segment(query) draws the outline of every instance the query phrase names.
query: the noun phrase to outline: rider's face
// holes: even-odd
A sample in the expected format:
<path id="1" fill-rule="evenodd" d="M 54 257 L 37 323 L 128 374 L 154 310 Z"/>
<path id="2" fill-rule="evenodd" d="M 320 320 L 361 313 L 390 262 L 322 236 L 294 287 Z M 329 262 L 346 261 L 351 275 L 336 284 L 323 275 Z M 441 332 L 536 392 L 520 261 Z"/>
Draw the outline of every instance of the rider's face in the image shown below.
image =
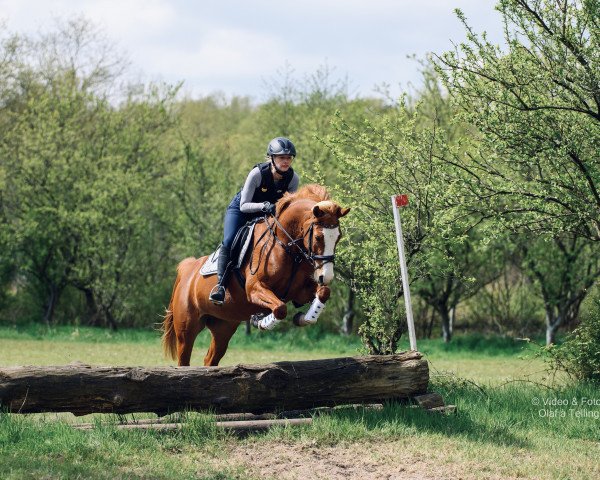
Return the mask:
<path id="1" fill-rule="evenodd" d="M 275 157 L 274 155 L 274 160 L 275 164 L 279 170 L 283 171 L 287 171 L 290 167 L 294 157 L 293 157 L 289 155 L 276 155 Z"/>

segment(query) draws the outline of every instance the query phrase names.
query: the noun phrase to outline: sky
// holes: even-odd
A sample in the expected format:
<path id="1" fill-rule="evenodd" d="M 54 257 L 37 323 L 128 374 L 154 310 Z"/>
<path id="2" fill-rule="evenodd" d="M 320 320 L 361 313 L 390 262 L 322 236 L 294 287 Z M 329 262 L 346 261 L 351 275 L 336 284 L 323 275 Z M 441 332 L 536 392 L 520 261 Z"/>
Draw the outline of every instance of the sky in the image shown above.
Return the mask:
<path id="1" fill-rule="evenodd" d="M 501 42 L 501 20 L 492 0 L 179 0 L 0 0 L 0 23 L 8 31 L 25 34 L 51 30 L 57 20 L 83 16 L 99 27 L 130 60 L 130 74 L 148 81 L 183 82 L 182 92 L 193 98 L 221 92 L 230 97 L 234 95 L 250 96 L 256 103 L 265 100 L 283 74 L 292 72 L 293 78 L 301 81 L 326 65 L 334 79 L 347 79 L 350 96 L 378 96 L 377 88 L 387 84 L 393 97 L 410 87 L 419 85 L 419 65 L 411 56 L 423 59 L 428 52 L 442 52 L 465 39 L 464 29 L 452 10 L 460 7 L 476 32 L 486 31 L 495 43 Z"/>

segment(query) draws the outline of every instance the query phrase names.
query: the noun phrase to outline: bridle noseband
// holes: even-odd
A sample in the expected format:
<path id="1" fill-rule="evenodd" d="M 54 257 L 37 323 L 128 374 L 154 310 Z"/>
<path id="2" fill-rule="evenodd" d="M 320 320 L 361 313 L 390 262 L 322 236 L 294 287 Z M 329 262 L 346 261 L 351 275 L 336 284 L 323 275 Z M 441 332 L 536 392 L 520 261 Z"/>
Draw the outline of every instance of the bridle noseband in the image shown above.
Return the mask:
<path id="1" fill-rule="evenodd" d="M 264 220 L 268 228 L 259 239 L 256 243 L 257 245 L 268 230 L 274 239 L 285 251 L 289 255 L 293 258 L 294 262 L 298 264 L 304 261 L 308 261 L 316 270 L 318 260 L 323 267 L 326 263 L 335 263 L 335 254 L 331 255 L 316 255 L 313 251 L 314 227 L 319 226 L 326 228 L 337 228 L 339 225 L 329 225 L 316 221 L 312 223 L 303 236 L 296 239 L 292 238 L 290 234 L 285 229 L 278 219 L 273 215 L 273 223 L 269 223 L 269 217 L 265 213 Z M 281 229 L 285 236 L 289 239 L 289 243 L 284 243 L 276 234 L 274 227 L 275 225 Z M 308 251 L 304 246 L 303 242 L 308 235 Z M 268 242 L 264 242 L 266 247 Z"/>
<path id="2" fill-rule="evenodd" d="M 309 245 L 308 254 L 314 265 L 316 266 L 315 260 L 322 260 L 322 266 L 328 263 L 335 263 L 335 254 L 329 255 L 315 255 L 312 250 L 313 246 L 313 241 L 314 229 L 315 225 L 320 226 L 325 229 L 330 228 L 330 229 L 338 227 L 336 225 L 329 225 L 318 222 L 312 222 L 308 230 L 309 240 Z M 302 241 L 306 235 L 306 234 L 302 237 Z"/>
<path id="3" fill-rule="evenodd" d="M 317 261 L 321 261 L 321 267 L 327 263 L 334 263 L 335 259 L 335 255 L 315 255 L 313 251 L 313 244 L 314 230 L 315 224 L 324 228 L 335 228 L 339 225 L 328 225 L 318 222 L 313 222 L 301 238 L 293 239 L 273 214 L 273 224 L 269 223 L 269 217 L 265 213 L 264 220 L 268 228 L 264 231 L 254 245 L 258 245 L 268 231 L 273 238 L 294 261 L 292 270 L 285 292 L 279 298 L 286 298 L 291 288 L 292 284 L 300 265 L 304 261 L 308 261 L 316 271 L 317 267 Z M 250 262 L 250 274 L 255 275 L 261 263 L 261 259 L 267 247 L 270 242 L 265 241 L 261 249 L 255 271 L 252 266 L 252 258 Z M 274 227 L 276 224 L 290 241 L 285 244 L 276 234 Z M 304 247 L 303 242 L 307 235 L 309 236 L 309 246 L 307 251 Z M 318 283 L 322 285 L 322 275 Z"/>

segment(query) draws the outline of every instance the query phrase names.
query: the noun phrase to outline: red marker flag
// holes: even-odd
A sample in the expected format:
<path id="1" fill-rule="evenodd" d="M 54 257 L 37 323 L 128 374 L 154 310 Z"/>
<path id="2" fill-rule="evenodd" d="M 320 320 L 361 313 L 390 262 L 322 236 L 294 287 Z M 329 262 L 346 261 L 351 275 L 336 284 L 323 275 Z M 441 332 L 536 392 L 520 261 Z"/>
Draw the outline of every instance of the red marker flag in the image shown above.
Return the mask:
<path id="1" fill-rule="evenodd" d="M 408 205 L 409 203 L 408 195 L 406 194 L 402 194 L 400 195 L 395 195 L 394 198 L 396 207 L 402 207 Z"/>

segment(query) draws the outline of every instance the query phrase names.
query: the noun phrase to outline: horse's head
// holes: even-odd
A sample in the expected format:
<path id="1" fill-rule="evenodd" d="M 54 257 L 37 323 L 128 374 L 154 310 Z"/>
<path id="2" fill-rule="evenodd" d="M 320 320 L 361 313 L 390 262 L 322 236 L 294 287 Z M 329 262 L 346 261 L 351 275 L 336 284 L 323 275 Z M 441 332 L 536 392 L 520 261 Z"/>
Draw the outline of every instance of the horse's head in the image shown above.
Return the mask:
<path id="1" fill-rule="evenodd" d="M 314 280 L 321 284 L 328 285 L 334 279 L 334 259 L 336 246 L 341 237 L 341 232 L 339 223 L 339 219 L 347 214 L 351 208 L 343 208 L 334 202 L 327 200 L 316 203 L 310 213 L 305 219 L 303 224 L 304 238 L 304 246 L 315 263 L 315 267 Z"/>

